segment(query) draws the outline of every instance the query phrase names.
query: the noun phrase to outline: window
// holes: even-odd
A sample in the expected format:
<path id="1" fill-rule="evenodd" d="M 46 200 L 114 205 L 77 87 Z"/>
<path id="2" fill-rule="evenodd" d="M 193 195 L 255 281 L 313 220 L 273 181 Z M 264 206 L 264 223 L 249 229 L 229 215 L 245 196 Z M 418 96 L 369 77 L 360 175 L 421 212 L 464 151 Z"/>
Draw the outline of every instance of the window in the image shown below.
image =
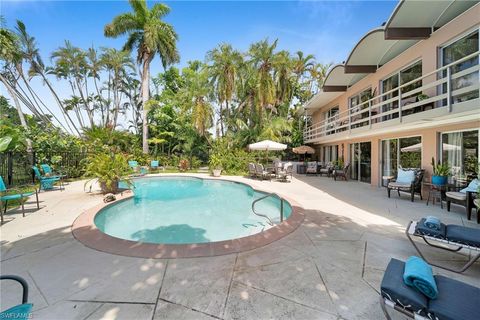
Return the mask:
<path id="1" fill-rule="evenodd" d="M 476 52 L 479 50 L 479 32 L 477 30 L 447 46 L 441 48 L 441 63 L 443 67 Z M 478 88 L 461 94 L 452 94 L 452 103 L 456 103 L 474 99 L 479 97 L 478 87 L 479 79 L 478 71 L 474 71 L 459 77 L 452 79 L 451 86 L 451 90 L 456 90 L 474 85 Z M 457 73 L 479 64 L 478 56 L 476 56 L 452 66 L 451 71 L 452 76 Z M 443 86 L 443 92 L 445 93 L 447 88 L 445 83 Z M 446 69 L 443 73 L 444 78 L 446 75 Z"/>
<path id="2" fill-rule="evenodd" d="M 469 131 L 464 131 L 447 133 L 443 133 L 441 137 L 441 162 L 447 162 L 451 168 L 452 177 L 456 180 L 469 180 L 478 175 L 479 165 L 479 130 L 473 130 Z"/>
<path id="3" fill-rule="evenodd" d="M 360 105 L 372 98 L 372 90 L 373 89 L 369 88 L 365 90 L 354 96 L 349 98 L 349 114 L 353 114 L 361 110 L 368 109 L 368 104 Z M 367 118 L 369 117 L 368 112 L 363 112 L 350 117 L 350 122 L 352 123 L 357 121 L 361 119 Z M 352 125 L 352 128 L 362 127 L 363 126 L 368 125 L 368 121 L 357 123 Z"/>
<path id="4" fill-rule="evenodd" d="M 421 163 L 422 147 L 421 136 L 413 137 L 389 139 L 382 141 L 382 176 L 396 176 L 398 168 L 421 168 Z"/>
<path id="5" fill-rule="evenodd" d="M 422 62 L 421 60 L 405 68 L 385 79 L 381 81 L 382 94 L 388 92 L 398 87 L 422 76 Z M 401 88 L 402 95 L 422 86 L 422 80 L 419 80 Z M 402 96 L 402 107 L 417 101 L 417 98 L 422 92 L 410 95 Z M 387 112 L 398 108 L 398 99 L 382 106 L 382 112 Z M 398 90 L 394 90 L 383 97 L 383 102 L 398 96 Z M 382 117 L 382 121 L 384 121 L 399 117 L 398 113 L 393 113 Z M 401 115 L 405 115 L 416 112 L 420 110 L 408 110 Z"/>
<path id="6" fill-rule="evenodd" d="M 324 113 L 324 114 L 326 121 L 326 133 L 327 135 L 334 134 L 335 132 L 335 128 L 336 120 L 338 120 L 339 112 L 339 107 L 337 106 L 330 109 Z"/>
<path id="7" fill-rule="evenodd" d="M 323 147 L 322 158 L 323 163 L 327 163 L 331 162 L 331 163 L 335 162 L 338 158 L 338 145 L 332 145 L 330 146 L 325 146 Z"/>

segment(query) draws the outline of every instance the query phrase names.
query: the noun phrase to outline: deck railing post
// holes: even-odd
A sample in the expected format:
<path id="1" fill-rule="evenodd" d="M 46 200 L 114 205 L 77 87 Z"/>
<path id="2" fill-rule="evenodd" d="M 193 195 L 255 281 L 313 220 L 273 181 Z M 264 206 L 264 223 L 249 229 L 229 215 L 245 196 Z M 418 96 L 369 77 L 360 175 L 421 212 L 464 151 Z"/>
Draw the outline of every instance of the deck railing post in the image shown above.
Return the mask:
<path id="1" fill-rule="evenodd" d="M 368 104 L 369 112 L 369 126 L 371 129 L 372 125 L 372 118 L 371 120 L 372 113 L 371 106 L 371 102 L 370 100 Z"/>
<path id="2" fill-rule="evenodd" d="M 402 112 L 401 95 L 401 90 L 399 87 L 398 92 L 398 107 L 399 117 L 399 121 L 402 122 Z"/>
<path id="3" fill-rule="evenodd" d="M 446 81 L 447 93 L 447 106 L 448 112 L 450 112 L 452 111 L 451 98 L 451 69 L 449 66 L 447 69 Z"/>

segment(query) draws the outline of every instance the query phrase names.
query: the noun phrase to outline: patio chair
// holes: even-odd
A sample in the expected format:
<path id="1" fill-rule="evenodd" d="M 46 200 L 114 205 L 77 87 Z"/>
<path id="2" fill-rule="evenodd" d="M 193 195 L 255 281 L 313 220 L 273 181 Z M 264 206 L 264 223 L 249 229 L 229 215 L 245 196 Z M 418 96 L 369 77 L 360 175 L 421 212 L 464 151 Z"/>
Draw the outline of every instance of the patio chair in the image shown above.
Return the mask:
<path id="1" fill-rule="evenodd" d="M 311 174 L 313 175 L 317 175 L 317 162 L 308 162 L 307 164 L 306 173 L 307 175 Z"/>
<path id="2" fill-rule="evenodd" d="M 256 167 L 254 163 L 249 163 L 248 165 L 249 177 L 252 178 L 256 178 L 257 174 L 256 176 Z"/>
<path id="3" fill-rule="evenodd" d="M 63 188 L 63 185 L 62 180 L 58 177 L 50 177 L 42 176 L 39 169 L 35 166 L 33 166 L 32 169 L 34 171 L 35 177 L 39 182 L 40 185 L 38 191 L 42 190 L 52 190 L 54 187 L 55 182 L 59 181 L 60 183 L 60 190 L 64 189 Z"/>
<path id="4" fill-rule="evenodd" d="M 64 175 L 58 174 L 54 174 L 54 173 L 51 167 L 47 164 L 40 164 L 40 166 L 43 172 L 44 172 L 44 176 L 51 178 L 58 178 L 62 179 Z"/>
<path id="5" fill-rule="evenodd" d="M 333 171 L 333 165 L 330 163 L 328 163 L 322 167 L 318 172 L 320 175 L 321 177 L 324 173 L 327 177 L 330 177 Z"/>
<path id="6" fill-rule="evenodd" d="M 22 216 L 25 217 L 24 201 L 22 200 L 26 199 L 34 194 L 36 195 L 37 209 L 39 209 L 38 193 L 36 188 L 34 192 L 23 192 L 20 190 L 13 188 L 7 189 L 4 182 L 2 177 L 0 175 L 0 210 L 1 222 L 3 225 L 4 219 L 4 214 L 6 213 L 8 205 L 8 201 L 19 200 L 21 205 L 22 211 Z M 4 205 L 4 208 L 1 207 Z M 5 204 L 2 203 L 5 202 Z"/>
<path id="7" fill-rule="evenodd" d="M 345 165 L 343 169 L 337 169 L 333 170 L 333 177 L 336 182 L 337 178 L 342 178 L 346 181 L 348 181 L 348 173 L 350 166 L 349 162 L 348 164 Z"/>
<path id="8" fill-rule="evenodd" d="M 150 168 L 153 170 L 158 170 L 159 168 L 159 161 L 157 160 L 151 160 L 150 164 Z"/>
<path id="9" fill-rule="evenodd" d="M 128 163 L 129 167 L 134 171 L 135 171 L 135 172 L 139 170 L 139 166 L 137 161 L 133 160 L 129 160 Z"/>
<path id="10" fill-rule="evenodd" d="M 455 225 L 451 224 L 447 225 L 441 224 L 440 230 L 431 229 L 425 226 L 425 218 L 422 218 L 419 222 L 411 221 L 408 225 L 405 232 L 407 237 L 422 258 L 430 264 L 453 272 L 460 273 L 465 271 L 480 258 L 480 229 L 470 228 L 459 225 Z M 467 249 L 478 253 L 471 256 L 470 260 L 465 265 L 460 268 L 456 269 L 433 263 L 426 259 L 414 241 L 412 237 L 420 237 L 428 245 L 432 247 L 445 250 L 451 252 L 458 252 L 463 249 Z"/>
<path id="11" fill-rule="evenodd" d="M 397 174 L 397 178 L 388 183 L 387 188 L 387 194 L 389 199 L 391 195 L 391 190 L 397 190 L 399 198 L 400 196 L 400 192 L 406 192 L 410 193 L 411 201 L 414 202 L 414 197 L 416 193 L 419 194 L 421 200 L 423 200 L 421 190 L 423 177 L 424 177 L 424 169 L 399 169 Z"/>
<path id="12" fill-rule="evenodd" d="M 22 287 L 23 292 L 22 293 L 22 304 L 17 305 L 4 311 L 0 312 L 0 319 L 20 319 L 18 320 L 27 319 L 31 319 L 31 313 L 33 305 L 34 304 L 28 303 L 28 285 L 26 281 L 22 278 L 18 276 L 12 275 L 0 275 L 0 280 L 12 280 L 18 282 Z"/>
<path id="13" fill-rule="evenodd" d="M 261 164 L 255 164 L 255 168 L 256 174 L 257 177 L 262 180 L 266 179 L 270 180 L 271 178 L 271 174 L 267 171 L 264 170 L 264 166 Z"/>
<path id="14" fill-rule="evenodd" d="M 290 182 L 293 176 L 293 164 L 291 163 L 286 163 L 283 168 L 283 169 L 280 170 L 277 175 L 277 179 L 280 181 L 288 182 L 288 178 L 290 175 Z"/>
<path id="15" fill-rule="evenodd" d="M 420 320 L 442 319 L 459 320 L 475 320 L 479 318 L 480 310 L 480 305 L 478 301 L 480 294 L 480 288 L 475 287 L 463 282 L 458 281 L 442 275 L 433 275 L 434 280 L 438 291 L 438 295 L 436 299 L 431 299 L 426 296 L 415 289 L 405 284 L 403 278 L 405 267 L 405 262 L 395 259 L 391 259 L 385 271 L 381 284 L 380 306 L 387 320 L 391 320 L 387 307 L 395 310 L 411 319 Z"/>
<path id="16" fill-rule="evenodd" d="M 479 182 L 479 179 L 475 179 L 470 182 L 468 186 L 460 190 L 458 190 L 462 187 L 448 187 L 446 194 L 445 192 L 445 197 L 447 204 L 447 211 L 451 212 L 450 211 L 451 207 L 451 202 L 465 207 L 467 215 L 467 219 L 471 221 L 471 215 L 472 209 L 475 209 L 474 201 L 477 196 L 477 190 Z M 480 217 L 477 212 L 477 223 L 480 223 Z"/>

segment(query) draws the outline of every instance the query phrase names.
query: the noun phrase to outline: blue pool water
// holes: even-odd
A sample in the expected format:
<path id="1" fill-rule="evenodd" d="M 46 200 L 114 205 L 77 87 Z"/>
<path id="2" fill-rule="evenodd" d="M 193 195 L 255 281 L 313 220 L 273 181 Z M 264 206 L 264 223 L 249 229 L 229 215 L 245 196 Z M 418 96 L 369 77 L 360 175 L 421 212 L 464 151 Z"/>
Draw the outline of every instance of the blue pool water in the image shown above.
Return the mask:
<path id="1" fill-rule="evenodd" d="M 251 205 L 254 200 L 265 195 L 244 184 L 225 181 L 204 179 L 189 177 L 161 177 L 157 178 L 142 178 L 134 181 L 134 197 L 107 207 L 98 213 L 95 218 L 95 225 L 103 232 L 116 238 L 152 243 L 176 244 L 199 243 L 228 240 L 255 234 L 271 227 L 265 218 L 257 216 L 252 212 Z M 280 223 L 280 199 L 271 197 L 257 203 L 256 208 L 257 212 L 268 215 L 275 224 Z M 292 209 L 290 205 L 284 201 L 284 219 L 290 216 Z"/>

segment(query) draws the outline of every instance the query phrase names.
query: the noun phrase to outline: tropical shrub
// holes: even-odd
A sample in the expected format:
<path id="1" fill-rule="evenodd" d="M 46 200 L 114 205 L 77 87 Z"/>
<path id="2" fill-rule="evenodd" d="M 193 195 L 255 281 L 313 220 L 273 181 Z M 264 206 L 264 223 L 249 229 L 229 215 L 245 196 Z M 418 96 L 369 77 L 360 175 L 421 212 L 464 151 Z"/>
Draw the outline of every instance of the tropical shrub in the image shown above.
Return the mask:
<path id="1" fill-rule="evenodd" d="M 85 183 L 85 186 L 94 179 L 97 179 L 103 193 L 116 193 L 118 190 L 118 182 L 123 181 L 129 183 L 129 179 L 125 177 L 129 173 L 128 158 L 122 154 L 106 153 L 98 153 L 90 155 L 86 160 L 87 162 L 85 176 L 93 178 Z"/>
<path id="2" fill-rule="evenodd" d="M 232 145 L 228 143 L 227 139 L 217 139 L 212 146 L 209 161 L 209 166 L 211 170 L 221 168 L 224 174 L 233 175 L 242 175 L 247 173 L 248 169 L 248 162 L 254 162 L 254 154 L 246 152 L 244 149 L 237 148 Z"/>

